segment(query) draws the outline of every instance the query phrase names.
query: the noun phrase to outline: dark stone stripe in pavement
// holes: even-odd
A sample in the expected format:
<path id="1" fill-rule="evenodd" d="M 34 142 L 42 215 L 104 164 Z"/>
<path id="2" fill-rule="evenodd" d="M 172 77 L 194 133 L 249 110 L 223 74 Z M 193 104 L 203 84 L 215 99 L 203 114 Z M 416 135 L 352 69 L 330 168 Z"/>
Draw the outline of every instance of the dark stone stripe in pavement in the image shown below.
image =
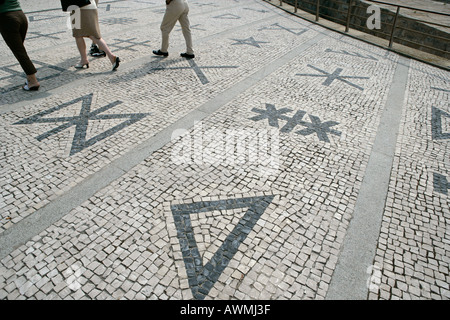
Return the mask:
<path id="1" fill-rule="evenodd" d="M 326 298 L 330 300 L 366 300 L 368 293 L 367 280 L 370 275 L 367 271 L 373 263 L 382 221 L 389 184 L 390 177 L 395 151 L 404 102 L 405 95 L 408 78 L 410 60 L 400 56 L 395 72 L 384 111 L 382 115 L 369 160 L 356 203 L 354 213 L 345 238 L 336 268 L 334 272 Z"/>

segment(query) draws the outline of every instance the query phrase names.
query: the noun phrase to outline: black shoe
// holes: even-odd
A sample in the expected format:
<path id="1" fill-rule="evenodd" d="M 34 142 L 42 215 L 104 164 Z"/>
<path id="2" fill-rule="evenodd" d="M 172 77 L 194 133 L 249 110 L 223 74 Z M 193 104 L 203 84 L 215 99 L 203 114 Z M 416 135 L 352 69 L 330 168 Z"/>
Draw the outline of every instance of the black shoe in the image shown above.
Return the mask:
<path id="1" fill-rule="evenodd" d="M 97 45 L 93 44 L 92 44 L 90 48 L 89 54 L 91 55 L 95 53 L 98 53 L 100 51 Z"/>
<path id="2" fill-rule="evenodd" d="M 113 64 L 112 71 L 114 71 L 119 67 L 120 61 L 119 57 L 116 56 L 115 60 Z"/>
<path id="3" fill-rule="evenodd" d="M 153 50 L 153 54 L 158 55 L 164 56 L 166 57 L 168 56 L 168 52 L 163 52 L 159 50 Z"/>
<path id="4" fill-rule="evenodd" d="M 91 56 L 96 57 L 105 57 L 106 55 L 106 53 L 104 51 L 100 50 L 98 51 L 100 52 L 91 53 Z"/>
<path id="5" fill-rule="evenodd" d="M 92 44 L 90 48 L 89 54 L 94 57 L 105 57 L 106 55 L 106 53 L 98 48 L 98 46 L 94 44 Z"/>
<path id="6" fill-rule="evenodd" d="M 195 56 L 194 54 L 182 53 L 181 52 L 180 56 L 188 59 L 192 59 L 196 57 Z"/>
<path id="7" fill-rule="evenodd" d="M 31 88 L 28 84 L 28 82 L 27 80 L 24 86 L 22 86 L 22 88 L 23 90 L 28 91 L 38 91 L 40 87 L 40 85 L 32 86 Z"/>

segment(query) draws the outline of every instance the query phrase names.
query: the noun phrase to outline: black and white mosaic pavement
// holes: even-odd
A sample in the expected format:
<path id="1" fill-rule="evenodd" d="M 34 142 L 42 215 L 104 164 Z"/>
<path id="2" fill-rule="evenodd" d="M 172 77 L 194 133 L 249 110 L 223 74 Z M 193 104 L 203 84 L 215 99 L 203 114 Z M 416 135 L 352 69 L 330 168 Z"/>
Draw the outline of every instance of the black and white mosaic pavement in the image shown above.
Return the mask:
<path id="1" fill-rule="evenodd" d="M 79 58 L 71 32 L 66 27 L 67 15 L 48 2 L 24 0 L 20 3 L 30 15 L 28 51 L 39 70 L 41 89 L 34 93 L 21 91 L 25 76 L 8 48 L 0 41 L 0 263 L 0 299 L 187 300 L 326 300 L 334 289 L 345 297 L 341 282 L 336 285 L 336 269 L 348 266 L 355 292 L 363 292 L 363 299 L 449 299 L 450 291 L 448 222 L 449 140 L 448 72 L 320 27 L 276 8 L 266 1 L 190 1 L 190 14 L 196 59 L 180 58 L 186 47 L 179 25 L 172 31 L 168 58 L 151 55 L 160 46 L 160 25 L 165 3 L 157 1 L 100 1 L 99 19 L 103 38 L 122 61 L 119 70 L 112 72 L 108 59 L 90 59 L 90 69 L 74 70 Z M 358 208 L 371 209 L 371 199 L 360 196 L 368 185 L 375 185 L 373 193 L 382 194 L 379 225 L 368 226 L 379 233 L 372 243 L 351 227 L 358 218 Z M 356 254 L 369 255 L 369 263 L 345 260 L 345 244 L 356 237 Z M 396 130 L 386 126 L 386 118 L 392 110 L 397 111 Z M 377 167 L 388 176 L 366 176 Z M 192 152 L 179 162 L 180 150 Z M 254 139 L 270 135 L 272 139 Z"/>

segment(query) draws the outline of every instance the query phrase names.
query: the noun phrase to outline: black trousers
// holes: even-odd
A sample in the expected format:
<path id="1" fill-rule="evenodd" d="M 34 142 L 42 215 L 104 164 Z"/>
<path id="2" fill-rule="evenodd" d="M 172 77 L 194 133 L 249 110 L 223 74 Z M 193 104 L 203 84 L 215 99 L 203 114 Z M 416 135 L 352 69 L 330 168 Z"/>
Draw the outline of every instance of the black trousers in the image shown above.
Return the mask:
<path id="1" fill-rule="evenodd" d="M 26 17 L 23 11 L 14 11 L 10 12 L 0 13 L 0 32 L 8 47 L 9 47 L 20 64 L 22 68 L 27 75 L 31 75 L 36 73 L 37 71 L 34 65 L 31 61 L 24 46 L 24 43 L 26 36 L 28 28 L 28 22 Z"/>

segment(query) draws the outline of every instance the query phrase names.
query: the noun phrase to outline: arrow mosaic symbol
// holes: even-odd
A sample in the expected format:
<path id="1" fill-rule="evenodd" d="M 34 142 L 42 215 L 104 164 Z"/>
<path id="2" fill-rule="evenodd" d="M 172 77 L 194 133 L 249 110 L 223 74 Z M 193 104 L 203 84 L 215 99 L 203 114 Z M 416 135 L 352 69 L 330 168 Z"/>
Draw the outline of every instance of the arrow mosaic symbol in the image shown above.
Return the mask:
<path id="1" fill-rule="evenodd" d="M 100 141 L 109 137 L 128 126 L 150 115 L 146 113 L 118 114 L 101 114 L 113 108 L 122 103 L 121 101 L 116 101 L 93 111 L 91 109 L 93 95 L 92 93 L 55 107 L 15 123 L 13 125 L 28 125 L 38 123 L 62 123 L 61 125 L 35 138 L 39 141 L 41 141 L 70 128 L 75 126 L 75 132 L 70 153 L 71 156 Z M 86 138 L 87 134 L 88 124 L 90 120 L 113 120 L 116 119 L 129 119 L 87 140 Z M 80 114 L 74 117 L 62 117 L 48 118 L 46 116 L 80 102 L 82 103 Z"/>
<path id="2" fill-rule="evenodd" d="M 185 265 L 189 283 L 194 299 L 201 300 L 205 298 L 233 257 L 238 250 L 239 246 L 246 238 L 274 198 L 274 196 L 262 196 L 260 197 L 253 197 L 234 199 L 211 201 L 172 205 L 171 208 Z M 191 219 L 191 215 L 218 210 L 243 209 L 247 208 L 246 212 L 212 257 L 210 261 L 204 264 L 196 242 Z"/>

